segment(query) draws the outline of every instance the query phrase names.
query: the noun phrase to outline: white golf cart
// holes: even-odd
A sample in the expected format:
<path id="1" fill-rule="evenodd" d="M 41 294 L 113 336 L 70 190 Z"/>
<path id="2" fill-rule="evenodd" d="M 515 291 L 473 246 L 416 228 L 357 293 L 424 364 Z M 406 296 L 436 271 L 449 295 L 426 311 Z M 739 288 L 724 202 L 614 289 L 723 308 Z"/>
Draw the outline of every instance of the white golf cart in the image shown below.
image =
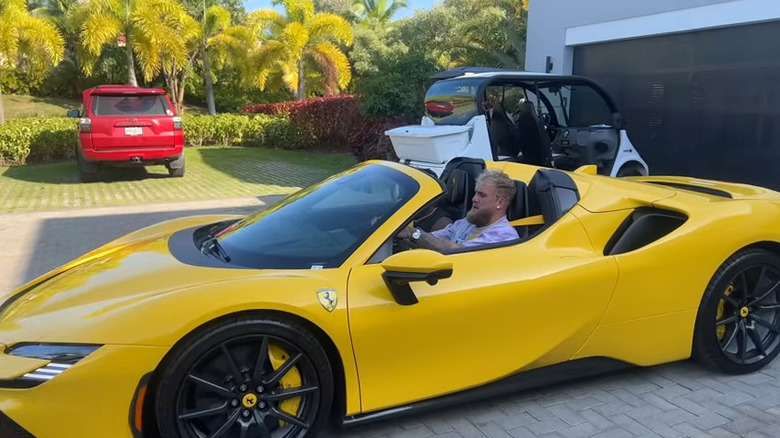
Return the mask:
<path id="1" fill-rule="evenodd" d="M 587 78 L 478 67 L 461 67 L 436 74 L 425 98 L 425 114 L 420 125 L 404 126 L 386 131 L 401 162 L 419 168 L 429 169 L 440 176 L 447 163 L 455 157 L 469 157 L 487 160 L 507 160 L 568 170 L 573 170 L 583 165 L 595 164 L 600 174 L 614 176 L 644 176 L 649 174 L 648 167 L 628 138 L 623 119 L 612 100 L 600 86 Z"/>

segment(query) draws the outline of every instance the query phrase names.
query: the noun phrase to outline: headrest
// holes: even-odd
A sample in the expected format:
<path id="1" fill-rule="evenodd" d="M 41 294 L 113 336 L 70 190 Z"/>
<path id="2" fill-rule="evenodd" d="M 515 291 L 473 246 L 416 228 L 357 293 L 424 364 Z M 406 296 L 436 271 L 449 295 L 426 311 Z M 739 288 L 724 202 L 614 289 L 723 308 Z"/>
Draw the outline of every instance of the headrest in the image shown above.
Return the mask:
<path id="1" fill-rule="evenodd" d="M 529 214 L 533 215 L 542 214 L 547 224 L 557 221 L 579 201 L 580 197 L 577 185 L 569 175 L 561 171 L 553 169 L 539 169 L 530 182 L 529 187 L 530 196 L 529 199 Z"/>
<path id="2" fill-rule="evenodd" d="M 447 185 L 447 202 L 450 204 L 458 203 L 462 201 L 465 195 L 467 197 L 469 175 L 464 169 L 453 169 L 448 176 Z"/>
<path id="3" fill-rule="evenodd" d="M 526 182 L 514 180 L 516 191 L 514 199 L 510 203 L 507 212 L 507 217 L 510 222 L 517 219 L 523 218 L 528 216 L 527 189 Z"/>

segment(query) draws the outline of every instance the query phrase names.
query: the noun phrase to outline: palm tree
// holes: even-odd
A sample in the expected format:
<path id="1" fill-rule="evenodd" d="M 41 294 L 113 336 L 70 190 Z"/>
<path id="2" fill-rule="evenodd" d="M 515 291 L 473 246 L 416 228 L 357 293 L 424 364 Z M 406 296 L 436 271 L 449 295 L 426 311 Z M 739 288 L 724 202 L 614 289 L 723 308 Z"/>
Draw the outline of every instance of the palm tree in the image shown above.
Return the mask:
<path id="1" fill-rule="evenodd" d="M 347 57 L 337 43 L 352 45 L 353 34 L 349 24 L 343 17 L 329 13 L 314 13 L 314 5 L 312 0 L 275 0 L 274 4 L 282 3 L 285 10 L 285 16 L 272 9 L 263 9 L 253 12 L 247 20 L 259 30 L 261 43 L 253 55 L 253 63 L 257 69 L 254 79 L 257 86 L 264 89 L 271 74 L 278 74 L 289 89 L 297 94 L 297 100 L 306 99 L 306 70 L 319 72 L 326 94 L 333 94 L 346 87 L 351 79 L 351 69 Z"/>
<path id="2" fill-rule="evenodd" d="M 61 35 L 54 24 L 44 19 L 32 16 L 28 11 L 26 5 L 26 0 L 2 0 L 0 4 L 0 76 L 3 70 L 17 68 L 20 64 L 24 65 L 32 76 L 41 75 L 61 61 L 64 50 L 64 43 Z M 0 124 L 4 123 L 4 112 L 2 104 L 2 92 L 0 88 Z"/>
<path id="3" fill-rule="evenodd" d="M 202 36 L 199 49 L 200 55 L 203 65 L 203 75 L 206 94 L 207 106 L 209 114 L 214 115 L 216 114 L 213 83 L 211 75 L 211 62 L 210 58 L 212 50 L 222 45 L 229 44 L 233 41 L 224 41 L 232 35 L 227 31 L 230 27 L 231 18 L 230 13 L 227 9 L 221 6 L 216 5 L 210 7 L 204 11 L 203 18 L 201 24 Z"/>
<path id="4" fill-rule="evenodd" d="M 393 16 L 399 9 L 407 6 L 406 0 L 355 0 L 353 4 L 353 13 L 357 16 L 358 20 L 363 26 L 370 27 L 375 24 L 381 27 L 386 27 L 391 21 Z"/>
<path id="5" fill-rule="evenodd" d="M 182 5 L 176 0 L 85 0 L 76 3 L 71 12 L 79 26 L 83 56 L 82 69 L 88 76 L 92 74 L 96 62 L 106 45 L 117 44 L 123 39 L 127 61 L 127 83 L 137 86 L 134 55 L 138 57 L 144 75 L 149 81 L 162 70 L 164 61 L 170 61 L 170 53 L 179 55 L 189 41 L 176 34 L 177 31 L 191 26 L 185 24 L 187 15 Z"/>

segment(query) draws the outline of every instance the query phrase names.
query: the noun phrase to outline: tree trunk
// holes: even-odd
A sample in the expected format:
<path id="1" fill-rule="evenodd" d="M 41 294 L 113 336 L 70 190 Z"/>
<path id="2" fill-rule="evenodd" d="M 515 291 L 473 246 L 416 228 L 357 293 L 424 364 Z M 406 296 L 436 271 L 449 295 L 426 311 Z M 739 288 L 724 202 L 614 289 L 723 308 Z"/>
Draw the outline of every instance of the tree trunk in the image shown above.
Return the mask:
<path id="1" fill-rule="evenodd" d="M 183 102 L 186 82 L 187 78 L 187 70 L 183 68 L 181 78 L 178 78 L 177 82 L 178 82 L 177 86 L 178 88 L 176 97 L 178 108 L 179 114 L 183 114 L 184 110 Z"/>
<path id="2" fill-rule="evenodd" d="M 304 68 L 303 59 L 298 60 L 298 95 L 297 97 L 299 101 L 305 99 L 305 83 Z"/>
<path id="3" fill-rule="evenodd" d="M 207 105 L 208 111 L 210 115 L 216 115 L 213 82 L 210 73 L 210 63 L 207 51 L 205 48 L 202 50 L 203 68 L 203 72 L 206 94 Z"/>
<path id="4" fill-rule="evenodd" d="M 129 36 L 126 36 L 126 53 L 128 65 L 128 85 L 137 86 L 137 81 L 135 72 L 134 59 L 133 54 L 132 47 L 130 43 Z"/>
<path id="5" fill-rule="evenodd" d="M 0 125 L 1 125 L 5 122 L 4 115 L 4 109 L 2 91 L 2 74 L 0 71 Z"/>

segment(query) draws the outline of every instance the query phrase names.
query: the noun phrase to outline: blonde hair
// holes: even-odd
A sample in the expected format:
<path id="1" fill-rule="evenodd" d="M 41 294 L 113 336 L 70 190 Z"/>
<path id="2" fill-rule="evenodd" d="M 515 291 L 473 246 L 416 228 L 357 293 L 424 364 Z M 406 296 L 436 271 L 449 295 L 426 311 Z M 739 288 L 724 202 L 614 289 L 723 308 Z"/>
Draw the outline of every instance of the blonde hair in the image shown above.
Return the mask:
<path id="1" fill-rule="evenodd" d="M 476 179 L 476 183 L 490 183 L 495 187 L 496 195 L 506 199 L 510 204 L 513 200 L 516 193 L 516 189 L 514 181 L 505 173 L 503 171 L 495 169 L 485 169 L 480 173 Z"/>

